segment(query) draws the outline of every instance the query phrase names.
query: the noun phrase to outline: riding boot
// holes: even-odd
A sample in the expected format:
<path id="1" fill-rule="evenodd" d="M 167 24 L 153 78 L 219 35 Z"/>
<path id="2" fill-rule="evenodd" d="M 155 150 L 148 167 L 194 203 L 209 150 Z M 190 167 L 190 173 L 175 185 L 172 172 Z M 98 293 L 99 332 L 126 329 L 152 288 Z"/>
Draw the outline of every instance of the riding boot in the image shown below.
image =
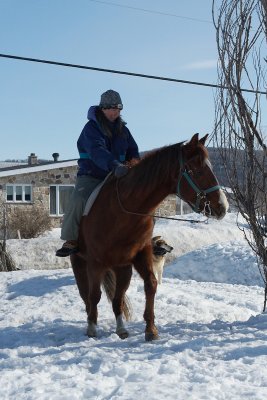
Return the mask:
<path id="1" fill-rule="evenodd" d="M 70 256 L 70 255 L 78 252 L 78 245 L 77 241 L 73 240 L 68 240 L 70 241 L 66 241 L 63 245 L 62 248 L 56 251 L 56 256 L 61 257 L 65 257 Z"/>

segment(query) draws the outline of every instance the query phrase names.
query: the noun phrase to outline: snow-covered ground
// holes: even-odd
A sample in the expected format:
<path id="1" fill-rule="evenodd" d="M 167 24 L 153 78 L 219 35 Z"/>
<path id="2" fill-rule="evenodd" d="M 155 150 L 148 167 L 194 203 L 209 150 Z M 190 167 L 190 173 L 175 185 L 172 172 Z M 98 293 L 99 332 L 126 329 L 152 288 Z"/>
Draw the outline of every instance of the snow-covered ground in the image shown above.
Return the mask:
<path id="1" fill-rule="evenodd" d="M 127 324 L 130 334 L 130 338 L 121 341 L 115 333 L 115 323 L 111 307 L 103 294 L 99 307 L 98 339 L 89 339 L 86 335 L 86 317 L 83 304 L 79 296 L 68 260 L 56 258 L 53 251 L 61 244 L 58 228 L 37 239 L 8 241 L 8 247 L 21 271 L 1 274 L 0 286 L 1 294 L 0 309 L 0 400 L 71 400 L 96 399 L 131 400 L 137 397 L 148 400 L 157 399 L 193 400 L 197 399 L 218 400 L 264 400 L 267 395 L 267 313 L 262 314 L 264 287 L 254 256 L 236 225 L 236 214 L 228 214 L 223 221 L 211 221 L 207 224 L 193 224 L 186 222 L 158 221 L 155 227 L 155 235 L 161 235 L 174 247 L 164 271 L 163 282 L 158 288 L 155 307 L 156 321 L 160 335 L 160 340 L 150 343 L 145 342 L 143 321 L 144 299 L 143 282 L 135 273 L 128 292 L 133 307 L 133 319 Z"/>

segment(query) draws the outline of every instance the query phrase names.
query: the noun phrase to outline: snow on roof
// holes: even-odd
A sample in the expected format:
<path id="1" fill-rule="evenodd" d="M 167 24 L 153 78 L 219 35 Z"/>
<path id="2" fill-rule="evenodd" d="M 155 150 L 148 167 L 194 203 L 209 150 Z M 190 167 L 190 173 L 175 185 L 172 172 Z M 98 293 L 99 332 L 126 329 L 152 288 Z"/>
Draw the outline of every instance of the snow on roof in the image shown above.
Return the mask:
<path id="1" fill-rule="evenodd" d="M 0 177 L 4 177 L 30 173 L 42 171 L 55 169 L 73 166 L 77 166 L 77 159 L 73 159 L 75 160 L 70 160 L 58 162 L 53 162 L 45 164 L 42 164 L 30 166 L 26 164 L 22 165 L 21 164 L 21 168 L 19 167 L 15 168 L 10 166 L 10 169 L 0 170 Z"/>

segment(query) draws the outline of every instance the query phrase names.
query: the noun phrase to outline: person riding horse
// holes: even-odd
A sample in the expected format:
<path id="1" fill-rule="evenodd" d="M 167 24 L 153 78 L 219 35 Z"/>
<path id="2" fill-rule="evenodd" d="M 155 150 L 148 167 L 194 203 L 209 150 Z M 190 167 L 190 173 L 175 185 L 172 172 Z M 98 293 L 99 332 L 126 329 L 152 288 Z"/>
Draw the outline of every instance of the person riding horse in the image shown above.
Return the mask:
<path id="1" fill-rule="evenodd" d="M 116 333 L 122 339 L 126 339 L 130 335 L 124 324 L 124 319 L 129 320 L 131 313 L 131 305 L 126 293 L 130 284 L 133 267 L 143 280 L 144 284 L 145 304 L 144 315 L 145 325 L 145 341 L 156 340 L 159 336 L 155 322 L 154 307 L 157 282 L 153 269 L 153 253 L 152 238 L 154 226 L 153 216 L 160 203 L 170 194 L 176 194 L 190 205 L 194 211 L 201 213 L 207 217 L 222 219 L 226 214 L 228 207 L 227 199 L 217 180 L 208 157 L 208 151 L 205 144 L 208 134 L 201 138 L 196 134 L 188 141 L 179 143 L 154 150 L 148 153 L 122 177 L 118 179 L 112 173 L 108 176 L 100 191 L 91 211 L 82 217 L 79 232 L 79 252 L 71 255 L 70 259 L 80 295 L 85 305 L 87 316 L 87 337 L 97 337 L 98 308 L 103 288 L 112 305 L 112 309 L 116 320 Z"/>
<path id="2" fill-rule="evenodd" d="M 106 177 L 113 170 L 117 178 L 127 174 L 129 168 L 124 164 L 135 159 L 140 159 L 138 146 L 126 125 L 120 115 L 123 106 L 119 92 L 112 90 L 108 90 L 101 95 L 99 106 L 90 106 L 88 113 L 88 121 L 84 127 L 77 142 L 78 152 L 79 152 L 78 169 L 76 184 L 73 192 L 66 212 L 64 215 L 61 231 L 61 239 L 65 241 L 61 249 L 56 251 L 56 256 L 61 257 L 65 257 L 78 252 L 78 238 L 80 221 L 88 198 L 93 191 Z"/>

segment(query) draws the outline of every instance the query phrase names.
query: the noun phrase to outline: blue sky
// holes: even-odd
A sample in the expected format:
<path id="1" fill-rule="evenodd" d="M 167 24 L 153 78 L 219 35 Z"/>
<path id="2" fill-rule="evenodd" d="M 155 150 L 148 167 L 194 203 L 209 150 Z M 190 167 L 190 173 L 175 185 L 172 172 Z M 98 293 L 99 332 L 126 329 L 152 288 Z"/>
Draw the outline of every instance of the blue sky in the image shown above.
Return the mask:
<path id="1" fill-rule="evenodd" d="M 102 2 L 87 0 L 0 0 L 0 53 L 140 73 L 201 82 L 216 83 L 217 79 L 216 65 L 217 51 L 211 13 L 212 0 L 118 0 Z M 86 121 L 87 111 L 90 105 L 98 104 L 102 92 L 112 88 L 120 93 L 124 106 L 122 115 L 142 151 L 188 139 L 196 132 L 203 134 L 212 132 L 214 121 L 214 89 L 169 82 L 77 69 L 0 58 L 0 127 L 1 137 L 0 160 L 10 159 L 25 159 L 32 151 L 40 158 L 52 159 L 52 152 L 59 152 L 61 160 L 77 157 L 76 141 Z M 129 8 L 134 7 L 172 15 L 165 15 Z"/>

